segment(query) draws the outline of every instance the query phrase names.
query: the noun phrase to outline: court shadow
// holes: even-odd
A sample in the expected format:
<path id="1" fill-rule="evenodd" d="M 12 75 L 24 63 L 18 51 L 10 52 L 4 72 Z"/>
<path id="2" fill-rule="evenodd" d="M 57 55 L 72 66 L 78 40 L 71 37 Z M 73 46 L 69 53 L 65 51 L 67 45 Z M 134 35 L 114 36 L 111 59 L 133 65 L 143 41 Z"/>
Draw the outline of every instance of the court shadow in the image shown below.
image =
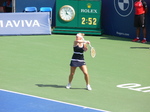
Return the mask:
<path id="1" fill-rule="evenodd" d="M 86 88 L 69 88 L 72 89 L 79 89 L 86 90 Z"/>
<path id="2" fill-rule="evenodd" d="M 129 47 L 132 49 L 150 49 L 150 47 Z"/>
<path id="3" fill-rule="evenodd" d="M 65 88 L 67 87 L 62 85 L 58 85 L 52 84 L 54 85 L 50 84 L 35 84 L 36 86 L 41 87 L 47 87 L 60 88 Z M 72 89 L 82 89 L 86 90 L 86 88 L 69 88 Z"/>
<path id="4" fill-rule="evenodd" d="M 48 87 L 61 88 L 65 88 L 65 86 L 60 85 L 56 85 L 44 84 L 35 84 L 36 86 L 41 87 Z"/>

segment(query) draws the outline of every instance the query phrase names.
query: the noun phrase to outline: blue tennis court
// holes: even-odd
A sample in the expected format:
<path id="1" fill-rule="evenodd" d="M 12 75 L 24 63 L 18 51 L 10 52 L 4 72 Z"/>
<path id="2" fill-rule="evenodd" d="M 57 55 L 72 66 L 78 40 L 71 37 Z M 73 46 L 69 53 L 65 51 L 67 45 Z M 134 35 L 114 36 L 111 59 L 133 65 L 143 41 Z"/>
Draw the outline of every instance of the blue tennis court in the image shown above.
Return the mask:
<path id="1" fill-rule="evenodd" d="M 63 102 L 52 100 L 30 95 L 20 93 L 4 90 L 0 90 L 0 112 L 107 112 L 109 111 L 100 110 L 87 107 L 71 104 Z"/>

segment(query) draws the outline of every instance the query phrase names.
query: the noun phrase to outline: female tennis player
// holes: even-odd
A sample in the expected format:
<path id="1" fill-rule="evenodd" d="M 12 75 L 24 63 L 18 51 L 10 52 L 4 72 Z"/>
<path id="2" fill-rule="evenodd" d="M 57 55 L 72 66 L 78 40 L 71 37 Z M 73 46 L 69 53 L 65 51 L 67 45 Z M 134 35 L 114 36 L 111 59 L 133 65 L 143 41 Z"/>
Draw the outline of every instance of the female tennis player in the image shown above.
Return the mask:
<path id="1" fill-rule="evenodd" d="M 76 41 L 75 39 L 73 47 L 74 51 L 70 64 L 70 69 L 69 82 L 67 86 L 65 87 L 68 89 L 72 88 L 71 87 L 71 83 L 73 79 L 73 77 L 75 73 L 76 68 L 79 67 L 81 70 L 83 72 L 86 83 L 86 86 L 87 90 L 92 90 L 92 89 L 89 83 L 89 76 L 86 64 L 84 60 L 84 55 L 82 54 L 86 51 L 87 51 L 88 48 L 87 48 L 86 44 L 90 44 L 90 41 L 85 41 L 83 37 L 85 35 L 82 33 L 78 33 L 76 36 Z"/>

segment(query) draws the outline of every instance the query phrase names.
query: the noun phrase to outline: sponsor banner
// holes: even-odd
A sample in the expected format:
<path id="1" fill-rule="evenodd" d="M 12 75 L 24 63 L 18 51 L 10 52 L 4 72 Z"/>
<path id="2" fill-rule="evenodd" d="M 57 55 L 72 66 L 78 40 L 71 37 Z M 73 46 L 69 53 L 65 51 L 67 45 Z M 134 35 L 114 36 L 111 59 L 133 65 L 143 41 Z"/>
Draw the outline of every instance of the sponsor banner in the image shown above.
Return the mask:
<path id="1" fill-rule="evenodd" d="M 31 13 L 0 13 L 0 35 L 27 35 L 44 34 L 51 34 L 51 30 L 50 21 L 49 17 L 50 17 L 48 12 L 33 12 Z"/>
<path id="2" fill-rule="evenodd" d="M 102 0 L 102 26 L 104 30 L 104 33 L 110 35 L 122 37 L 131 38 L 135 38 L 136 36 L 136 28 L 134 26 L 134 0 Z M 149 22 L 150 17 L 150 13 L 148 11 L 147 18 L 147 38 L 150 42 L 150 20 Z M 150 1 L 148 0 L 144 0 L 147 2 L 148 8 L 149 10 L 150 8 Z M 143 38 L 143 34 L 141 29 L 141 36 L 139 37 Z"/>

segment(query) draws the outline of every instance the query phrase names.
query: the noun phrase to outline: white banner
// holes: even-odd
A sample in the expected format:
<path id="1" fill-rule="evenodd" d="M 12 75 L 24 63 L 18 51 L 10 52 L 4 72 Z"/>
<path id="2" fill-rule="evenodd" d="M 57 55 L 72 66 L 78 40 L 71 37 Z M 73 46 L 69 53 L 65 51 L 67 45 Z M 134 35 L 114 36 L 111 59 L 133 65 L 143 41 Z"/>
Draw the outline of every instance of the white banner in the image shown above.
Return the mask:
<path id="1" fill-rule="evenodd" d="M 49 12 L 33 12 L 29 13 L 29 12 L 27 13 L 0 13 L 0 35 L 30 35 L 47 34 L 51 34 L 51 28 L 49 16 Z"/>

